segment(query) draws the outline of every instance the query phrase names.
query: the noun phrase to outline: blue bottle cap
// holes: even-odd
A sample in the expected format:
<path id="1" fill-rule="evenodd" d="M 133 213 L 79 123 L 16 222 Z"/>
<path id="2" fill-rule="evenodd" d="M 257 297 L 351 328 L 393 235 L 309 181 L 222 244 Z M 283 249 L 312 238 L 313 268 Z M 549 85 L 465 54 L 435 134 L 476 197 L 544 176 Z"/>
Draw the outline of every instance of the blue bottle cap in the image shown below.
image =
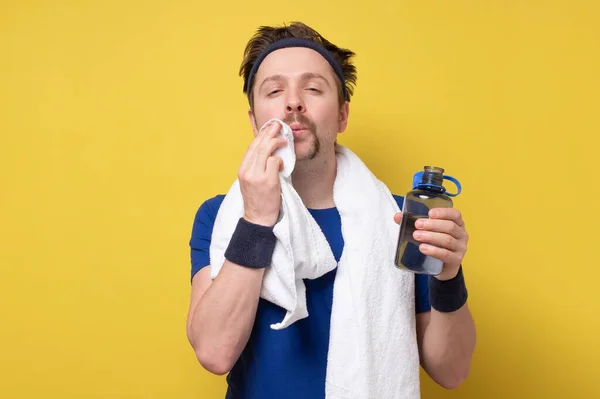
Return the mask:
<path id="1" fill-rule="evenodd" d="M 451 197 L 455 197 L 461 193 L 462 189 L 460 182 L 455 178 L 451 176 L 445 175 L 443 177 L 444 180 L 448 180 L 454 183 L 457 187 L 458 191 L 455 193 L 451 193 L 447 192 L 445 187 L 441 185 L 432 184 L 430 183 L 426 184 L 422 183 L 422 178 L 425 171 L 420 171 L 415 173 L 413 177 L 413 190 L 419 188 L 434 188 L 440 190 L 447 195 Z"/>

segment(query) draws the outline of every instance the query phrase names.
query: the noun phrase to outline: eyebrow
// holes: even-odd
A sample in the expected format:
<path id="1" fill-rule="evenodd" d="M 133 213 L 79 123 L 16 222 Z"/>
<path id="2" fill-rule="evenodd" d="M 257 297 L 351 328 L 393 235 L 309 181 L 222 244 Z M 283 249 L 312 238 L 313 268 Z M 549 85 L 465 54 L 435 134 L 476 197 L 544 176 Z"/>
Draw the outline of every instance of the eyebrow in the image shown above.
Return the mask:
<path id="1" fill-rule="evenodd" d="M 323 80 L 328 85 L 326 86 L 330 86 L 329 82 L 325 77 L 320 74 L 316 73 L 306 72 L 301 75 L 301 79 L 303 80 L 316 79 Z M 261 90 L 265 83 L 267 83 L 271 81 L 278 81 L 285 80 L 284 76 L 282 75 L 276 74 L 278 75 L 273 75 L 266 78 L 262 81 L 260 87 L 259 86 L 259 91 Z"/>

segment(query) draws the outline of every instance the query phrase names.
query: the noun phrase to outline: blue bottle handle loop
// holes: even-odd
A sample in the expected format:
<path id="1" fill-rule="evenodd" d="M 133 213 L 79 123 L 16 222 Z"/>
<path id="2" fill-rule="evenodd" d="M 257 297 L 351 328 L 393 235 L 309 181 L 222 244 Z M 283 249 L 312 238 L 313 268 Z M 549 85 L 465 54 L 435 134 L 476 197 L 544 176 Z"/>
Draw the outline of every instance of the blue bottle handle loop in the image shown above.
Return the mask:
<path id="1" fill-rule="evenodd" d="M 455 193 L 450 193 L 446 192 L 446 196 L 447 195 L 451 197 L 455 197 L 458 195 L 459 195 L 462 190 L 461 184 L 459 182 L 456 178 L 449 176 L 443 176 L 444 179 L 453 182 L 457 187 L 458 191 Z"/>
<path id="2" fill-rule="evenodd" d="M 413 179 L 413 190 L 419 187 L 430 187 L 440 189 L 447 195 L 451 197 L 456 197 L 461 193 L 462 189 L 460 182 L 455 178 L 451 176 L 444 175 L 443 178 L 444 180 L 448 180 L 454 183 L 457 187 L 458 191 L 455 193 L 451 193 L 447 192 L 445 187 L 431 184 L 421 184 L 422 176 L 424 172 L 420 171 L 415 173 Z"/>

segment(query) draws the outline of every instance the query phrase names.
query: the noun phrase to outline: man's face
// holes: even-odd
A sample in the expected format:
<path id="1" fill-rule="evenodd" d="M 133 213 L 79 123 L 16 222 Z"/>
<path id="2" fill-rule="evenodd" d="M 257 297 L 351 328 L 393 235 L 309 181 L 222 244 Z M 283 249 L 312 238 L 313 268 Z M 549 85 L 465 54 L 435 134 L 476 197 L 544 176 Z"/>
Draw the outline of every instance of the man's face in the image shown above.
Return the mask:
<path id="1" fill-rule="evenodd" d="M 258 70 L 253 83 L 254 110 L 249 113 L 256 135 L 261 126 L 271 118 L 279 118 L 291 126 L 294 135 L 296 158 L 300 161 L 314 158 L 318 155 L 332 152 L 337 134 L 344 131 L 347 123 L 348 107 L 346 102 L 340 110 L 337 86 L 333 70 L 327 61 L 316 51 L 303 47 L 298 48 L 287 48 L 274 51 L 265 58 Z"/>

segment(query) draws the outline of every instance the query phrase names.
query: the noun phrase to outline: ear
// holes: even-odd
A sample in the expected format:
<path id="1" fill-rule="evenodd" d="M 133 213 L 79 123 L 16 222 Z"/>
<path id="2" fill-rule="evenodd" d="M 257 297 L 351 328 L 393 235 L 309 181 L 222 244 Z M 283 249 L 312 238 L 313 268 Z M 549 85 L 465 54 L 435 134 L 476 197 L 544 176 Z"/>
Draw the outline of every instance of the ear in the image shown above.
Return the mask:
<path id="1" fill-rule="evenodd" d="M 258 135 L 258 130 L 254 114 L 252 109 L 248 109 L 248 114 L 251 126 L 255 137 Z"/>
<path id="2" fill-rule="evenodd" d="M 348 122 L 349 114 L 349 103 L 347 100 L 340 108 L 339 114 L 338 127 L 338 133 L 342 133 L 346 130 Z"/>

